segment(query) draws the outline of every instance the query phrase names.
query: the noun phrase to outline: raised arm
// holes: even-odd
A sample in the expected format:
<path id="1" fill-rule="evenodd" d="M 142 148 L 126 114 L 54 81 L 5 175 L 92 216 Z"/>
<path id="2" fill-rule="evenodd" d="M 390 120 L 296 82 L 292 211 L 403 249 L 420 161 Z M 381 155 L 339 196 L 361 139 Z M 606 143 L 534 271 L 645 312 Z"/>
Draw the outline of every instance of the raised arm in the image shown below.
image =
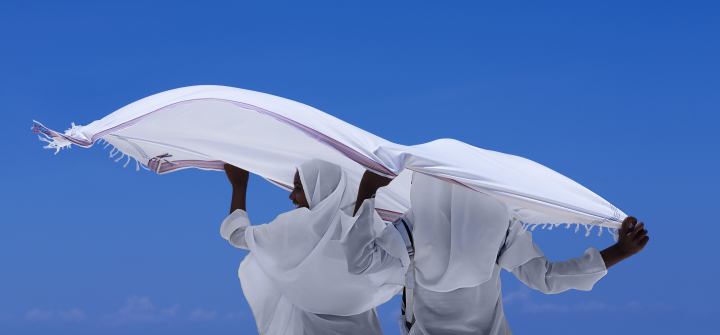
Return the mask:
<path id="1" fill-rule="evenodd" d="M 245 230 L 250 227 L 250 222 L 246 212 L 246 194 L 249 176 L 248 171 L 234 166 L 230 164 L 225 164 L 224 167 L 226 174 L 233 187 L 233 192 L 232 196 L 230 214 L 223 222 L 220 229 L 221 236 L 227 240 L 235 247 L 243 249 L 249 249 L 245 240 Z"/>
<path id="2" fill-rule="evenodd" d="M 232 214 L 235 210 L 240 209 L 246 212 L 246 196 L 249 177 L 249 172 L 245 170 L 226 163 L 224 169 L 229 180 L 233 187 L 230 213 Z"/>
<path id="3" fill-rule="evenodd" d="M 636 254 L 642 250 L 649 241 L 648 231 L 644 227 L 644 223 L 642 222 L 638 223 L 636 218 L 629 216 L 624 219 L 620 230 L 618 242 L 600 252 L 601 255 L 605 263 L 606 268 L 608 268 L 631 256 Z"/>
<path id="4" fill-rule="evenodd" d="M 361 180 L 359 187 L 355 208 L 353 212 L 353 216 L 355 215 L 361 206 L 364 201 L 373 197 L 376 193 L 379 188 L 383 187 L 388 185 L 392 180 L 391 178 L 381 176 L 368 170 L 366 170 Z"/>
<path id="5" fill-rule="evenodd" d="M 347 260 L 349 273 L 359 275 L 373 274 L 391 268 L 402 268 L 404 259 L 406 264 L 409 263 L 405 244 L 400 234 L 392 224 L 387 226 L 378 234 L 374 227 L 376 219 L 380 220 L 375 211 L 374 199 L 370 200 L 380 187 L 388 185 L 392 179 L 381 176 L 367 170 L 363 176 L 360 183 L 356 205 L 353 214 L 354 223 L 349 227 L 343 227 L 343 237 L 340 242 Z"/>

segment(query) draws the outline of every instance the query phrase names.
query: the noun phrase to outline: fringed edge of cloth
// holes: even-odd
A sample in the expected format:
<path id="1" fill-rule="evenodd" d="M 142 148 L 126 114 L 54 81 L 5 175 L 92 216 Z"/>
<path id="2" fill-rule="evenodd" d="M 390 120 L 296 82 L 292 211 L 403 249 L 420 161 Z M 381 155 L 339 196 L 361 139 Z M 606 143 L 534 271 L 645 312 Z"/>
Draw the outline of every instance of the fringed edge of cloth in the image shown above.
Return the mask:
<path id="1" fill-rule="evenodd" d="M 589 236 L 592 229 L 597 225 L 599 229 L 598 236 L 602 236 L 603 228 L 607 228 L 608 232 L 612 235 L 615 241 L 617 241 L 619 234 L 619 230 L 615 228 L 605 227 L 595 224 L 569 223 L 528 223 L 520 221 L 523 226 L 523 232 L 530 230 L 530 231 L 534 231 L 538 226 L 542 226 L 541 229 L 551 230 L 555 227 L 565 224 L 566 229 L 570 228 L 573 224 L 576 225 L 575 233 L 577 233 L 581 225 L 585 227 L 586 231 L 585 236 Z"/>

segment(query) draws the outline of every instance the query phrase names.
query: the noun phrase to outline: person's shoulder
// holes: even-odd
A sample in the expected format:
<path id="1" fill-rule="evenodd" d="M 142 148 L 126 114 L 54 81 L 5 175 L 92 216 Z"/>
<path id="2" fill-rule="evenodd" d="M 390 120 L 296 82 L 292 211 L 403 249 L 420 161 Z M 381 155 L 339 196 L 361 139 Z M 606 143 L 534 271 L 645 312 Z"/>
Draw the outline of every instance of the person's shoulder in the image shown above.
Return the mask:
<path id="1" fill-rule="evenodd" d="M 311 211 L 308 208 L 300 207 L 289 211 L 279 214 L 273 221 L 267 224 L 276 224 L 287 221 L 293 221 L 303 216 L 311 215 Z"/>

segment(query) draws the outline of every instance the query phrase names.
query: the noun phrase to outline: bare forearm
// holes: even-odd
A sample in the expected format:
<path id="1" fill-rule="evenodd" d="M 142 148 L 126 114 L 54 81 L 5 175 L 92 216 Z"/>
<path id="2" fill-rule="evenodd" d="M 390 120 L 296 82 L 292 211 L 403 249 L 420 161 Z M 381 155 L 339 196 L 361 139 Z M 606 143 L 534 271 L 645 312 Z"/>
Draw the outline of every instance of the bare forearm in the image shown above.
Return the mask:
<path id="1" fill-rule="evenodd" d="M 247 212 L 246 206 L 247 182 L 243 183 L 233 184 L 233 191 L 232 196 L 230 213 L 232 214 L 235 210 L 240 209 Z"/>
<path id="2" fill-rule="evenodd" d="M 627 254 L 622 252 L 617 243 L 601 251 L 600 250 L 600 255 L 601 255 L 605 264 L 606 268 L 610 268 L 610 267 L 631 256 Z"/>
<path id="3" fill-rule="evenodd" d="M 230 213 L 232 214 L 235 210 L 240 209 L 246 212 L 246 194 L 249 177 L 249 172 L 245 170 L 227 163 L 223 166 L 228 178 L 233 188 Z"/>

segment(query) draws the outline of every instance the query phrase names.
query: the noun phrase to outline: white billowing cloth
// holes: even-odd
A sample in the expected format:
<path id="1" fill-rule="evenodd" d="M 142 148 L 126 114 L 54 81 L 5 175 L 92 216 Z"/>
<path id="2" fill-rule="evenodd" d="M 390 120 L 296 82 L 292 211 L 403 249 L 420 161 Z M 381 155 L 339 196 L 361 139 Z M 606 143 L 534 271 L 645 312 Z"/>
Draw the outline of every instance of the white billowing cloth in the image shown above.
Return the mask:
<path id="1" fill-rule="evenodd" d="M 304 104 L 263 93 L 222 86 L 193 86 L 166 91 L 140 100 L 86 126 L 74 126 L 63 134 L 38 125 L 34 129 L 50 138 L 48 148 L 61 148 L 74 144 L 88 148 L 101 139 L 114 146 L 110 156 L 118 155 L 118 161 L 128 154 L 127 165 L 131 157 L 156 172 L 163 173 L 191 167 L 222 171 L 223 163 L 227 162 L 261 176 L 280 186 L 287 187 L 292 184 L 293 167 L 313 158 L 321 159 L 341 166 L 347 172 L 350 185 L 356 185 L 366 168 L 384 176 L 399 177 L 377 196 L 377 210 L 385 221 L 391 221 L 409 207 L 410 179 L 406 169 L 434 176 L 487 194 L 507 204 L 515 217 L 527 224 L 543 224 L 578 223 L 591 228 L 596 225 L 617 229 L 626 215 L 594 193 L 568 178 L 535 162 L 519 157 L 477 148 L 455 140 L 443 139 L 420 145 L 406 146 L 387 141 Z"/>
<path id="2" fill-rule="evenodd" d="M 255 316 L 261 334 L 293 334 L 301 327 L 307 333 L 381 334 L 374 308 L 388 300 L 402 288 L 403 274 L 402 269 L 392 269 L 373 275 L 353 275 L 348 273 L 346 259 L 339 242 L 343 223 L 352 224 L 353 219 L 349 215 L 354 208 L 355 191 L 349 188 L 346 175 L 339 166 L 315 159 L 297 167 L 310 208 L 301 208 L 279 215 L 272 223 L 252 226 L 245 211 L 235 210 L 221 225 L 221 235 L 237 247 L 249 249 L 249 253 L 241 265 L 239 273 L 244 292 Z M 378 216 L 379 225 L 375 227 L 379 233 L 384 227 Z"/>
<path id="3" fill-rule="evenodd" d="M 562 262 L 548 262 L 541 250 L 532 241 L 530 232 L 524 230 L 522 224 L 510 214 L 506 205 L 487 195 L 425 175 L 417 174 L 413 179 L 411 192 L 412 208 L 404 214 L 412 227 L 414 257 L 414 281 L 406 284 L 406 288 L 412 288 L 412 309 L 415 321 L 409 334 L 511 334 L 502 308 L 500 269 L 506 269 L 528 286 L 548 294 L 563 292 L 569 289 L 588 290 L 607 273 L 602 257 L 596 249 L 590 247 L 582 257 Z M 389 271 L 394 268 L 413 271 L 407 264 L 408 256 L 398 255 L 397 250 L 407 248 L 394 224 L 389 225 L 378 234 L 374 228 L 378 219 L 370 215 L 375 200 L 369 199 L 364 202 L 353 225 L 344 229 L 342 243 L 348 262 L 350 272 L 357 274 L 370 274 L 376 271 Z"/>

